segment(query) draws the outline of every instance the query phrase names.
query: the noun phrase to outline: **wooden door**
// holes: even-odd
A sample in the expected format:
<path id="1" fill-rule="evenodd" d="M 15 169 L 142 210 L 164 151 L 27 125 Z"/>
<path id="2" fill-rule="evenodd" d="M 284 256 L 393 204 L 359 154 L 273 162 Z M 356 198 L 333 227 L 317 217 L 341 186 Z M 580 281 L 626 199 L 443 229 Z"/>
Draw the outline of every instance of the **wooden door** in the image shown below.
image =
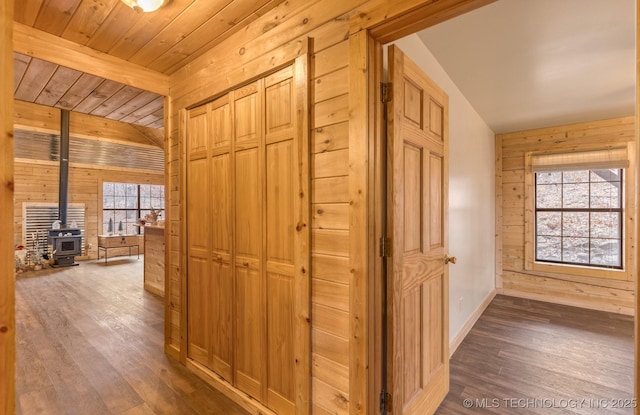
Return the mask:
<path id="1" fill-rule="evenodd" d="M 188 357 L 212 370 L 242 391 L 282 415 L 305 414 L 309 413 L 310 371 L 309 217 L 308 104 L 307 56 L 302 56 L 292 65 L 234 90 L 207 104 L 189 111 L 187 149 L 187 227 L 188 262 L 187 283 Z"/>
<path id="2" fill-rule="evenodd" d="M 235 267 L 234 274 L 236 291 L 235 295 L 236 327 L 235 352 L 235 369 L 236 387 L 262 402 L 264 398 L 263 388 L 266 371 L 265 358 L 266 338 L 265 309 L 265 282 L 263 278 L 263 222 L 262 217 L 263 207 L 262 164 L 263 144 L 261 108 L 262 104 L 260 91 L 264 82 L 260 80 L 235 91 L 233 95 L 235 140 L 234 156 L 235 162 L 234 175 L 235 209 Z"/>
<path id="3" fill-rule="evenodd" d="M 188 252 L 187 297 L 188 317 L 188 345 L 187 356 L 211 369 L 228 381 L 232 381 L 233 341 L 232 309 L 233 305 L 233 284 L 231 268 L 231 169 L 231 120 L 229 100 L 227 95 L 211 103 L 189 111 L 187 130 L 189 137 L 187 148 L 188 154 L 187 182 Z"/>
<path id="4" fill-rule="evenodd" d="M 392 46 L 389 50 L 389 67 L 392 97 L 387 107 L 388 127 L 388 223 L 392 240 L 392 252 L 388 272 L 388 387 L 392 394 L 392 414 L 426 415 L 433 414 L 449 390 L 448 315 L 448 277 L 444 259 L 447 247 L 447 148 L 448 96 L 396 47 Z"/>
<path id="5" fill-rule="evenodd" d="M 295 413 L 295 381 L 294 346 L 296 339 L 295 314 L 295 276 L 297 234 L 295 221 L 297 209 L 298 192 L 296 192 L 299 177 L 297 148 L 299 144 L 295 120 L 293 67 L 288 67 L 270 76 L 265 79 L 265 126 L 265 238 L 266 242 L 265 263 L 267 290 L 266 294 L 267 338 L 267 405 L 283 415 Z"/>
<path id="6" fill-rule="evenodd" d="M 229 96 L 226 95 L 209 104 L 209 140 L 210 144 L 209 161 L 210 186 L 205 194 L 210 202 L 210 248 L 211 259 L 209 291 L 202 294 L 208 296 L 209 306 L 208 314 L 210 342 L 209 367 L 229 382 L 232 382 L 233 370 L 233 295 L 234 289 L 232 267 L 232 169 L 231 147 L 232 143 L 232 120 Z"/>
<path id="7" fill-rule="evenodd" d="M 210 180 L 208 158 L 209 147 L 208 132 L 208 105 L 189 111 L 187 126 L 189 137 L 187 148 L 187 197 L 189 202 L 187 206 L 187 233 L 188 255 L 187 264 L 188 268 L 187 295 L 188 333 L 187 355 L 192 359 L 208 367 L 211 346 L 209 301 L 211 260 L 210 255 L 210 207 L 209 199 L 198 196 L 209 192 Z"/>

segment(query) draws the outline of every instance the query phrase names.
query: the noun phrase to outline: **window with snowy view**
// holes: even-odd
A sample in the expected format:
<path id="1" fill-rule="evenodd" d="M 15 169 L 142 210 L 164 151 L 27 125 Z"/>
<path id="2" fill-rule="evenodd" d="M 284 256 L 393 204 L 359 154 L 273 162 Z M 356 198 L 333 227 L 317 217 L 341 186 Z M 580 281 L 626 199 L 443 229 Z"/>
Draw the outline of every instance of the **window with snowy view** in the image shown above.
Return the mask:
<path id="1" fill-rule="evenodd" d="M 535 173 L 535 261 L 621 269 L 623 265 L 623 213 L 622 206 L 623 190 L 622 169 L 597 169 L 591 170 L 540 172 Z"/>

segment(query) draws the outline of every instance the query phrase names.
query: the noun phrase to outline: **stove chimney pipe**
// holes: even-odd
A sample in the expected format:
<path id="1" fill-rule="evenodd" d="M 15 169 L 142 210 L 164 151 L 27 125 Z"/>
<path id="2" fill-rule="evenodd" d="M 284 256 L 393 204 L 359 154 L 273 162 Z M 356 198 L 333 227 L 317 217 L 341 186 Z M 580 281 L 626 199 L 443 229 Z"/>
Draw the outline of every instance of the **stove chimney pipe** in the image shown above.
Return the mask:
<path id="1" fill-rule="evenodd" d="M 60 146 L 59 158 L 60 162 L 59 177 L 59 213 L 58 218 L 61 223 L 61 227 L 66 227 L 67 223 L 68 197 L 69 153 L 69 125 L 70 111 L 62 109 L 61 112 L 61 123 Z"/>

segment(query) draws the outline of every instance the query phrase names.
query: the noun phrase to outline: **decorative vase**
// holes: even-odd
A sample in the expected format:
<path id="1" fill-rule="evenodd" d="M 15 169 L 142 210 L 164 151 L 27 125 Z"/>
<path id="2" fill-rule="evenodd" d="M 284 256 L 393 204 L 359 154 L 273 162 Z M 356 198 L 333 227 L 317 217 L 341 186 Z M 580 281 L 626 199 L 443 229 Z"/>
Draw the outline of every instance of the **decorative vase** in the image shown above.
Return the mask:
<path id="1" fill-rule="evenodd" d="M 113 234 L 113 219 L 111 218 L 109 218 L 108 229 L 108 234 L 111 235 Z"/>

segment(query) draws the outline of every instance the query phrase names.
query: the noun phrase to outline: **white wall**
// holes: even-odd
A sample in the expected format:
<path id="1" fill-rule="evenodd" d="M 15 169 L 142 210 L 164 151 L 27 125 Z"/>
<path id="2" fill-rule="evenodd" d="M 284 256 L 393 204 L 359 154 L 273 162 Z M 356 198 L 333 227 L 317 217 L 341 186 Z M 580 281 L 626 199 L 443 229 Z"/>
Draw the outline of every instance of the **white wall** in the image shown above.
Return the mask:
<path id="1" fill-rule="evenodd" d="M 457 264 L 449 266 L 450 294 L 450 340 L 454 339 L 484 301 L 495 290 L 495 172 L 494 133 L 477 113 L 416 34 L 393 42 L 449 95 L 449 136 L 450 144 L 449 179 L 449 256 L 457 256 Z"/>

